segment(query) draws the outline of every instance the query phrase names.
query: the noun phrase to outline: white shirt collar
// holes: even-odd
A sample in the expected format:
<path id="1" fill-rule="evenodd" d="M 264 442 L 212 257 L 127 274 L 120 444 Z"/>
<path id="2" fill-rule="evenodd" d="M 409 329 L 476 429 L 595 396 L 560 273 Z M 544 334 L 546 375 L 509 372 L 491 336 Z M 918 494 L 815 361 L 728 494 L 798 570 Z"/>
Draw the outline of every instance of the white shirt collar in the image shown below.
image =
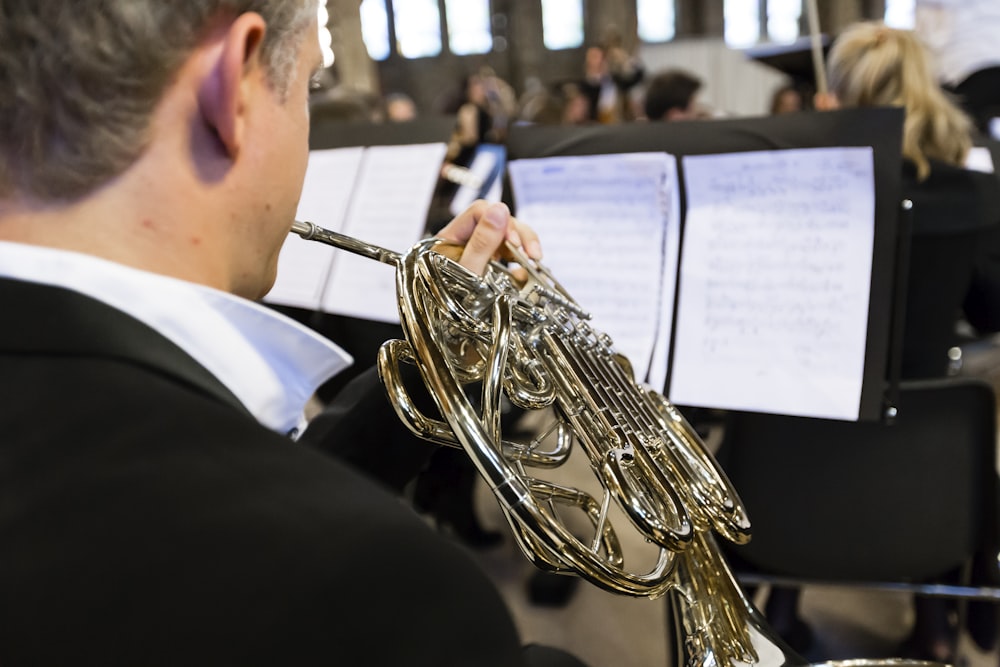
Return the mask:
<path id="1" fill-rule="evenodd" d="M 0 242 L 0 276 L 71 289 L 111 305 L 152 327 L 188 353 L 222 382 L 264 426 L 284 434 L 302 426 L 303 407 L 321 384 L 354 361 L 344 350 L 311 330 L 269 308 L 219 290 L 125 266 L 88 255 L 23 244 Z"/>

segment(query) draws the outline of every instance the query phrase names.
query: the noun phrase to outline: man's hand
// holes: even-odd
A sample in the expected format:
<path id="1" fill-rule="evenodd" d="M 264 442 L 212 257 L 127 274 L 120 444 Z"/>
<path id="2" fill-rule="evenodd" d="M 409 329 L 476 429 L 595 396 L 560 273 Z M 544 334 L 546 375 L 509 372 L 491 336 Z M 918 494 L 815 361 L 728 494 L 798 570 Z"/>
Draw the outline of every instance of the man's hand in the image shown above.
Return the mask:
<path id="1" fill-rule="evenodd" d="M 528 226 L 520 223 L 513 217 L 505 204 L 478 200 L 456 217 L 437 234 L 439 238 L 464 246 L 459 261 L 466 268 L 482 276 L 490 260 L 501 257 L 504 240 L 508 241 L 533 259 L 540 260 L 542 253 L 537 234 Z"/>
<path id="2" fill-rule="evenodd" d="M 813 99 L 814 107 L 816 110 L 825 111 L 838 110 L 841 106 L 838 97 L 834 92 L 816 92 Z"/>

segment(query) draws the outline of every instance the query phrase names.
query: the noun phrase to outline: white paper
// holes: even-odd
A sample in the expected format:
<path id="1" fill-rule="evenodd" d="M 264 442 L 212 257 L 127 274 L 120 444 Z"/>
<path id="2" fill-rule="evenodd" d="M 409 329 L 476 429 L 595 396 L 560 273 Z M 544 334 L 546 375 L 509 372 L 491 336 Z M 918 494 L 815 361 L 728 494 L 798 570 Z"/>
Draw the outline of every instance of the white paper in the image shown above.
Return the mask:
<path id="1" fill-rule="evenodd" d="M 364 149 L 360 147 L 311 151 L 296 218 L 336 231 L 341 229 L 345 212 L 353 191 Z M 338 251 L 332 247 L 311 241 L 306 241 L 291 233 L 286 240 L 279 255 L 277 280 L 265 299 L 269 303 L 319 310 L 334 254 Z"/>
<path id="2" fill-rule="evenodd" d="M 502 181 L 501 174 L 504 164 L 506 153 L 504 146 L 485 144 L 478 149 L 468 168 L 471 178 L 470 183 L 460 185 L 453 198 L 449 208 L 452 215 L 458 215 L 470 206 L 478 197 L 491 202 L 497 202 L 501 200 L 502 192 Z"/>
<path id="3" fill-rule="evenodd" d="M 685 157 L 683 161 L 688 205 L 681 264 L 675 346 L 669 396 L 676 404 L 850 420 L 858 419 L 865 349 L 874 233 L 874 183 L 872 150 L 867 147 L 806 149 Z"/>
<path id="4" fill-rule="evenodd" d="M 364 153 L 356 186 L 347 211 L 342 232 L 365 242 L 399 252 L 405 251 L 420 238 L 426 225 L 427 213 L 447 147 L 439 143 L 413 145 L 369 147 Z M 334 259 L 328 287 L 321 301 L 321 308 L 329 312 L 375 321 L 398 322 L 394 267 L 344 252 L 338 252 Z"/>
<path id="5" fill-rule="evenodd" d="M 970 148 L 964 165 L 967 169 L 989 173 L 994 173 L 994 166 L 991 153 L 988 148 L 981 146 L 975 146 Z"/>
<path id="6" fill-rule="evenodd" d="M 663 152 L 528 159 L 512 161 L 509 168 L 517 216 L 539 233 L 548 267 L 581 307 L 593 315 L 593 327 L 610 335 L 617 350 L 629 358 L 640 381 L 647 379 L 656 341 L 669 338 L 670 315 L 661 318 L 662 309 L 673 303 L 678 225 L 676 215 L 676 160 Z M 666 360 L 665 354 L 657 358 L 665 365 L 651 376 L 660 377 L 661 389 Z"/>

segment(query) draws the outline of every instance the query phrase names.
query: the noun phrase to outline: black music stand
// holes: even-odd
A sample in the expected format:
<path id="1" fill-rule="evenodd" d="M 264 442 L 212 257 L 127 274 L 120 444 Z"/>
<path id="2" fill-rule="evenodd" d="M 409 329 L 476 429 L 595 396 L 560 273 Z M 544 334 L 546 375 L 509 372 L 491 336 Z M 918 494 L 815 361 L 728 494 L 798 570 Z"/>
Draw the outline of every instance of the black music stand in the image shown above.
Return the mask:
<path id="1" fill-rule="evenodd" d="M 894 328 L 894 306 L 905 291 L 905 274 L 899 271 L 900 234 L 899 230 L 902 127 L 902 109 L 856 109 L 725 120 L 687 121 L 680 123 L 639 123 L 610 126 L 565 127 L 518 126 L 512 128 L 508 142 L 508 159 L 662 151 L 676 156 L 716 154 L 799 148 L 868 146 L 873 149 L 875 205 L 875 221 L 865 356 L 859 412 L 859 420 L 880 420 L 886 415 L 898 377 L 892 376 L 892 355 L 899 354 L 898 346 L 891 345 Z M 681 236 L 686 208 L 681 188 Z"/>

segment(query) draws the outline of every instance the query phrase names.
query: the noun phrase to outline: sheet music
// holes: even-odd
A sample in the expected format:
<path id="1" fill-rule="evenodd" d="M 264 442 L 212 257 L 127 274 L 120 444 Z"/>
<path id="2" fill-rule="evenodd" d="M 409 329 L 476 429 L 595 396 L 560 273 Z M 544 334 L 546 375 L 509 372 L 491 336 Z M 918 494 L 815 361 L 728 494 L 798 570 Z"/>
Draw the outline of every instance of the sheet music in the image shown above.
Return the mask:
<path id="1" fill-rule="evenodd" d="M 296 217 L 300 220 L 312 222 L 325 228 L 337 231 L 341 229 L 345 212 L 354 188 L 364 150 L 363 146 L 338 149 L 311 151 Z M 265 299 L 271 303 L 315 310 L 319 308 L 336 248 L 306 240 L 294 235 L 288 236 L 279 255 L 277 280 Z"/>
<path id="2" fill-rule="evenodd" d="M 471 178 L 469 183 L 460 185 L 453 198 L 449 208 L 451 214 L 456 216 L 465 210 L 479 197 L 492 202 L 501 201 L 502 191 L 502 173 L 505 167 L 506 155 L 506 149 L 503 145 L 483 144 L 478 148 L 472 161 L 468 168 Z"/>
<path id="3" fill-rule="evenodd" d="M 428 210 L 446 150 L 445 143 L 369 147 L 364 154 L 357 183 L 346 216 L 342 232 L 360 240 L 403 253 L 419 239 L 425 228 Z M 394 267 L 344 252 L 338 252 L 334 259 L 328 287 L 320 305 L 326 311 L 375 321 L 398 322 Z"/>
<path id="4" fill-rule="evenodd" d="M 851 420 L 858 419 L 862 383 L 873 250 L 875 192 L 872 149 L 868 147 L 806 149 L 685 157 L 683 161 L 688 205 L 681 265 L 676 339 L 669 397 L 677 404 Z"/>
<path id="5" fill-rule="evenodd" d="M 665 153 L 634 153 L 626 154 L 513 160 L 509 169 L 518 218 L 540 233 L 547 265 L 576 301 L 593 315 L 595 327 L 611 336 L 617 349 L 630 359 L 640 381 L 647 377 L 656 341 L 670 336 L 670 314 L 661 318 L 662 307 L 673 302 L 678 226 L 676 211 L 676 160 Z M 651 377 L 664 377 L 666 356 L 658 357 L 663 365 Z"/>

